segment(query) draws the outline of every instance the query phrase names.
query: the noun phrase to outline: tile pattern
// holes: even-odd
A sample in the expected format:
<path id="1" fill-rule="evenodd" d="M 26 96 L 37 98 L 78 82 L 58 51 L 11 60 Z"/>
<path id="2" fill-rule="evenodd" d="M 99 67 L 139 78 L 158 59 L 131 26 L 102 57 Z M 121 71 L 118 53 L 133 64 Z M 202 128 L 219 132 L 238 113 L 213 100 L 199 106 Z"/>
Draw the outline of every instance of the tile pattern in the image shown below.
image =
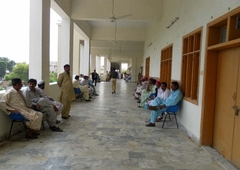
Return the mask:
<path id="1" fill-rule="evenodd" d="M 176 126 L 173 121 L 167 122 L 166 126 L 171 128 L 161 129 L 162 122 L 157 123 L 157 127 L 145 127 L 145 123 L 149 118 L 150 112 L 137 107 L 136 99 L 134 100 L 132 94 L 136 85 L 135 83 L 127 83 L 122 79 L 117 82 L 117 94 L 111 94 L 111 82 L 102 82 L 96 86 L 99 96 L 94 97 L 91 102 L 79 101 L 72 102 L 71 117 L 67 120 L 61 120 L 60 127 L 65 131 L 62 133 L 52 132 L 47 128 L 41 132 L 39 139 L 27 141 L 23 139 L 23 134 L 14 135 L 11 141 L 6 141 L 0 147 L 0 169 L 37 170 L 114 170 L 208 170 L 221 170 L 225 169 L 221 165 L 228 165 L 228 169 L 236 169 L 225 160 L 220 158 L 216 154 L 210 153 L 191 140 L 183 130 L 179 129 L 170 129 Z"/>

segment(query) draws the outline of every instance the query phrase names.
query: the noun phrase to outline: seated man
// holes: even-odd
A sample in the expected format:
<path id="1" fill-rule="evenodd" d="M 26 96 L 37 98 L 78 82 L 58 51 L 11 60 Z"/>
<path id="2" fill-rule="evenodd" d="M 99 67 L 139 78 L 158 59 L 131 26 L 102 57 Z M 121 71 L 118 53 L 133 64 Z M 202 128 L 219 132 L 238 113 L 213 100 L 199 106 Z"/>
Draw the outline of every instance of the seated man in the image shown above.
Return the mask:
<path id="1" fill-rule="evenodd" d="M 135 94 L 134 93 L 135 99 L 139 99 L 139 98 L 141 95 L 141 91 L 147 88 L 148 83 L 148 79 L 149 78 L 146 77 L 142 78 L 142 80 L 140 84 L 138 84 Z"/>
<path id="2" fill-rule="evenodd" d="M 49 127 L 52 131 L 61 132 L 63 132 L 63 130 L 58 127 L 55 126 L 56 122 L 56 117 L 57 117 L 53 106 L 51 103 L 42 96 L 38 89 L 35 88 L 37 81 L 34 79 L 29 79 L 28 82 L 28 87 L 23 90 L 23 94 L 27 100 L 28 104 L 28 105 L 33 106 L 35 110 L 41 111 L 41 112 L 46 114 L 47 124 L 48 122 Z"/>
<path id="3" fill-rule="evenodd" d="M 165 100 L 158 97 L 155 98 L 152 103 L 152 106 L 149 106 L 149 109 L 153 111 L 151 111 L 150 123 L 145 125 L 148 127 L 156 126 L 155 125 L 155 123 L 157 118 L 161 113 L 166 111 L 169 106 L 174 106 L 179 102 L 182 100 L 182 93 L 179 89 L 179 85 L 178 82 L 172 82 L 171 87 L 172 91 L 169 97 L 165 99 Z"/>
<path id="4" fill-rule="evenodd" d="M 41 94 L 41 96 L 42 96 L 48 101 L 49 101 L 50 104 L 52 104 L 57 115 L 57 116 L 60 115 L 63 109 L 63 104 L 59 102 L 55 101 L 44 92 L 45 86 L 45 82 L 42 80 L 41 79 L 38 83 L 38 86 L 35 88 L 38 89 Z M 61 122 L 58 120 L 56 120 L 57 125 L 59 123 Z"/>
<path id="5" fill-rule="evenodd" d="M 98 96 L 99 96 L 96 92 L 96 90 L 93 84 L 93 82 L 89 77 L 88 80 L 88 85 L 93 88 L 93 95 Z"/>
<path id="6" fill-rule="evenodd" d="M 160 81 L 157 81 L 156 83 L 156 87 L 157 85 L 155 96 L 157 97 L 153 97 L 149 99 L 148 103 L 151 107 L 152 105 L 152 103 L 155 98 L 158 97 L 164 100 L 169 97 L 170 93 L 171 93 L 169 89 L 167 87 L 167 83 L 165 82 L 160 83 Z M 163 114 L 162 114 L 157 118 L 156 122 L 158 122 L 162 120 L 163 118 Z"/>
<path id="7" fill-rule="evenodd" d="M 140 105 L 138 107 L 140 108 L 144 106 L 145 103 L 149 97 L 152 93 L 154 94 L 156 90 L 156 80 L 152 78 L 150 78 L 146 89 L 143 89 L 141 92 L 140 101 L 139 99 Z"/>
<path id="8" fill-rule="evenodd" d="M 77 76 L 79 75 L 75 76 L 75 80 L 73 82 L 73 87 L 78 89 L 83 92 L 83 97 L 85 100 L 86 101 L 92 101 L 90 100 L 89 99 L 89 93 L 88 86 L 81 86 L 79 80 L 79 76 Z"/>
<path id="9" fill-rule="evenodd" d="M 29 121 L 26 122 L 26 124 L 29 129 L 28 129 L 26 138 L 35 139 L 36 139 L 38 134 L 35 130 L 40 130 L 42 122 L 43 114 L 39 112 L 32 110 L 27 104 L 26 100 L 22 94 L 21 90 L 20 90 L 22 86 L 22 82 L 21 79 L 17 78 L 13 78 L 15 79 L 12 79 L 12 85 L 13 87 L 6 92 L 2 97 L 0 100 L 0 108 L 9 115 L 11 113 L 20 114 L 25 118 L 29 120 Z"/>
<path id="10" fill-rule="evenodd" d="M 89 91 L 89 95 L 92 96 L 94 95 L 94 90 L 92 86 L 91 88 L 88 84 L 88 76 L 84 76 L 84 80 L 83 78 L 80 82 L 81 87 L 82 86 L 87 86 Z"/>

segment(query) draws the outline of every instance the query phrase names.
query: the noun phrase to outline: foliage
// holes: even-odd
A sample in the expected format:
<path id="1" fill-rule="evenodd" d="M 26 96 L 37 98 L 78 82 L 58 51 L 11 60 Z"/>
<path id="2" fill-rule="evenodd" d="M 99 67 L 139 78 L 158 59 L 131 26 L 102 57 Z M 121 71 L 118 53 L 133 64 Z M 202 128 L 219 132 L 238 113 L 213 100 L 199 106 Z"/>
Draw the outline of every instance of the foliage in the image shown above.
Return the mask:
<path id="1" fill-rule="evenodd" d="M 50 83 L 55 82 L 57 82 L 57 72 L 50 72 L 49 77 L 49 81 Z"/>
<path id="2" fill-rule="evenodd" d="M 4 77 L 6 73 L 6 70 L 12 71 L 14 65 L 16 65 L 16 63 L 12 60 L 7 59 L 9 58 L 4 57 L 0 57 L 0 77 Z"/>
<path id="3" fill-rule="evenodd" d="M 4 61 L 0 61 L 0 77 L 4 77 L 4 76 L 6 73 L 6 63 Z"/>
<path id="4" fill-rule="evenodd" d="M 29 65 L 25 63 L 18 63 L 14 68 L 13 66 L 13 70 L 10 74 L 6 75 L 5 76 L 5 80 L 10 80 L 14 78 L 19 78 L 23 81 L 28 81 L 29 77 L 28 79 L 29 75 L 28 77 L 29 73 Z"/>
<path id="5" fill-rule="evenodd" d="M 122 74 L 126 74 L 126 70 L 123 70 L 122 68 L 121 72 Z"/>

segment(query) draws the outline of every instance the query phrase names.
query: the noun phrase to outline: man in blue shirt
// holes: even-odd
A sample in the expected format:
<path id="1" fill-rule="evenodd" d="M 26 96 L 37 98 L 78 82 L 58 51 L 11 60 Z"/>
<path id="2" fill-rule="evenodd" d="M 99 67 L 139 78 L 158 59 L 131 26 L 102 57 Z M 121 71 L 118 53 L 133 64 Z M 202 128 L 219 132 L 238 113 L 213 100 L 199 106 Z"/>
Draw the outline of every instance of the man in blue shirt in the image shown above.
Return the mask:
<path id="1" fill-rule="evenodd" d="M 146 124 L 147 127 L 154 127 L 155 125 L 156 120 L 159 115 L 167 110 L 169 106 L 174 106 L 179 102 L 182 100 L 182 93 L 179 89 L 179 85 L 178 82 L 173 82 L 172 81 L 171 86 L 172 91 L 169 97 L 164 100 L 158 97 L 155 98 L 152 103 L 152 106 L 149 106 L 149 110 L 153 110 L 151 112 L 150 123 Z"/>

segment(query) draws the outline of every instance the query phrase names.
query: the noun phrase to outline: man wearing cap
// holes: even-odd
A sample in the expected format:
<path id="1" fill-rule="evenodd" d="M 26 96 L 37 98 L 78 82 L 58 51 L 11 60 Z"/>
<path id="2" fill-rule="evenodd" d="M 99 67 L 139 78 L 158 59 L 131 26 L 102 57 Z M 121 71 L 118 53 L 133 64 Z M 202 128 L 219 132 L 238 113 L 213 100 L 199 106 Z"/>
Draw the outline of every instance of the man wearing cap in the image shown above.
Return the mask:
<path id="1" fill-rule="evenodd" d="M 59 97 L 59 100 L 64 106 L 62 113 L 62 117 L 63 119 L 67 119 L 71 116 L 69 114 L 71 107 L 71 102 L 77 99 L 76 98 L 74 91 L 74 89 L 72 83 L 72 79 L 70 75 L 70 65 L 66 64 L 65 66 L 64 64 L 64 72 L 60 74 L 59 74 L 57 82 L 58 85 L 61 90 Z"/>
<path id="2" fill-rule="evenodd" d="M 58 132 L 63 132 L 63 130 L 58 127 L 54 126 L 56 125 L 56 114 L 54 108 L 52 104 L 49 100 L 44 98 L 44 96 L 42 96 L 39 90 L 35 88 L 37 81 L 34 79 L 29 79 L 28 82 L 28 87 L 22 90 L 23 94 L 27 100 L 28 106 L 30 106 L 36 110 L 37 110 L 45 114 L 46 114 L 46 119 L 50 129 L 53 131 Z"/>
<path id="3" fill-rule="evenodd" d="M 25 122 L 28 127 L 29 128 L 27 134 L 26 138 L 35 139 L 37 138 L 35 130 L 40 130 L 43 116 L 43 114 L 34 110 L 31 109 L 29 105 L 28 107 L 26 100 L 23 95 L 20 89 L 22 88 L 22 82 L 20 78 L 16 78 L 12 79 L 12 85 L 13 87 L 6 92 L 2 97 L 0 100 L 0 108 L 9 115 L 11 113 L 17 114 L 21 114 L 24 118 L 28 119 L 29 121 Z"/>
<path id="4" fill-rule="evenodd" d="M 60 115 L 63 109 L 63 104 L 54 100 L 46 94 L 44 90 L 45 88 L 45 82 L 42 80 L 41 79 L 38 83 L 38 86 L 35 88 L 38 89 L 41 94 L 41 96 L 45 98 L 45 99 L 49 101 L 50 104 L 52 104 L 57 115 Z M 56 120 L 56 123 L 60 123 L 60 121 L 58 120 Z"/>

